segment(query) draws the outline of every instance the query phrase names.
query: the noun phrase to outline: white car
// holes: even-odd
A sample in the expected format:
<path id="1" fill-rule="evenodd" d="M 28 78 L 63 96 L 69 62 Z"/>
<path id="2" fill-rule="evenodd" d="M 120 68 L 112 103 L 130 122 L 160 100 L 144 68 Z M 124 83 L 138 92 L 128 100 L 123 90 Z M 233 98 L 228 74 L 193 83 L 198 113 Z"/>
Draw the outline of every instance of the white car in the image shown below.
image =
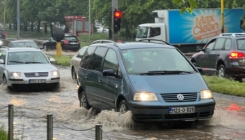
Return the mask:
<path id="1" fill-rule="evenodd" d="M 109 29 L 102 27 L 96 27 L 98 33 L 109 33 Z"/>
<path id="2" fill-rule="evenodd" d="M 60 79 L 60 75 L 58 70 L 51 62 L 56 60 L 54 58 L 50 58 L 50 61 L 47 57 L 40 49 L 32 48 L 1 48 L 0 51 L 0 80 L 3 84 L 3 85 L 7 86 L 9 90 L 17 89 L 21 88 L 26 89 L 33 88 L 46 89 L 50 90 L 55 89 L 59 87 Z"/>

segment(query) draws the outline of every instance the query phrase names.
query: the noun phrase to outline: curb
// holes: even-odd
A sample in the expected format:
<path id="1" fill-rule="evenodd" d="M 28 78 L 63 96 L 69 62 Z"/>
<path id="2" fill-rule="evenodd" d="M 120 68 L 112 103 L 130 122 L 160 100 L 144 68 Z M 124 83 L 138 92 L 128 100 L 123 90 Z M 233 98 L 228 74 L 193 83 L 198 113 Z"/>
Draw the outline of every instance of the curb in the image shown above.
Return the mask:
<path id="1" fill-rule="evenodd" d="M 224 94 L 213 92 L 211 93 L 213 93 L 213 97 L 223 99 L 229 101 L 233 101 L 233 102 L 245 104 L 245 97 L 242 97 L 230 95 Z"/>

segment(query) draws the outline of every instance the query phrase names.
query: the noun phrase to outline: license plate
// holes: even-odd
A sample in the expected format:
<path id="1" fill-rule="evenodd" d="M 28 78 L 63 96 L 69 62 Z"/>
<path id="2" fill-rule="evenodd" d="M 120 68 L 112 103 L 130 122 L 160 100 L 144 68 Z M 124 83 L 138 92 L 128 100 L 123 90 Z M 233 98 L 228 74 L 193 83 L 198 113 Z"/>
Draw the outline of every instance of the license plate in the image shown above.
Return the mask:
<path id="1" fill-rule="evenodd" d="M 179 114 L 194 113 L 195 111 L 195 107 L 193 106 L 189 106 L 191 107 L 170 107 L 169 110 L 169 114 Z"/>
<path id="2" fill-rule="evenodd" d="M 69 44 L 76 44 L 78 43 L 72 42 Z"/>
<path id="3" fill-rule="evenodd" d="M 29 82 L 30 84 L 39 83 L 46 83 L 46 80 L 44 79 L 30 79 Z"/>

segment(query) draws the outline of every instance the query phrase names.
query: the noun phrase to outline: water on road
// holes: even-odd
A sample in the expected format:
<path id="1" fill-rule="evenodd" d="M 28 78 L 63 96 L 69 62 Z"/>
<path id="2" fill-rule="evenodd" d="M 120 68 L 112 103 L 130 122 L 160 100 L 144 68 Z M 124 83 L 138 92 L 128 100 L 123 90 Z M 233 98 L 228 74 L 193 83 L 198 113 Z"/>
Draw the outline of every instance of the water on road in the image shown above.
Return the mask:
<path id="1" fill-rule="evenodd" d="M 79 107 L 79 103 L 76 90 L 76 82 L 72 80 L 68 69 L 60 69 L 61 76 L 61 86 L 59 90 L 51 92 L 50 91 L 38 92 L 10 92 L 5 88 L 1 86 L 0 89 L 0 121 L 4 124 L 7 130 L 8 122 L 8 104 L 14 104 L 14 138 L 21 140 L 47 140 L 47 114 L 53 114 L 53 135 L 55 140 L 87 140 L 95 140 L 95 130 L 94 128 L 96 124 L 102 124 L 103 134 L 103 140 L 115 139 L 116 140 L 167 140 L 216 140 L 245 140 L 245 105 L 231 102 L 219 99 L 216 99 L 216 109 L 213 117 L 208 123 L 190 122 L 183 122 L 175 124 L 164 124 L 160 125 L 152 124 L 136 124 L 132 121 L 130 112 L 122 115 L 113 111 L 103 111 L 95 116 L 93 109 L 88 110 Z"/>

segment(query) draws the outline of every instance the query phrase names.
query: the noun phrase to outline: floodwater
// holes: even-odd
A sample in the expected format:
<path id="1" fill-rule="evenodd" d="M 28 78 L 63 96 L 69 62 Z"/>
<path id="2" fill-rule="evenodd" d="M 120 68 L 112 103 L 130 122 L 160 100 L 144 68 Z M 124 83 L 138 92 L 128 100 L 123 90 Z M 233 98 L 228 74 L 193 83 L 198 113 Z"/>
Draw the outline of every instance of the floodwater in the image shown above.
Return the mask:
<path id="1" fill-rule="evenodd" d="M 95 124 L 102 124 L 103 136 L 103 140 L 173 140 L 245 140 L 245 104 L 239 104 L 219 99 L 216 99 L 216 109 L 213 117 L 208 123 L 190 122 L 183 122 L 176 124 L 165 124 L 161 125 L 149 124 L 136 124 L 132 121 L 130 112 L 122 115 L 113 111 L 103 111 L 95 116 L 93 109 L 87 110 L 79 107 L 76 89 L 76 82 L 71 79 L 70 72 L 68 69 L 60 69 L 61 76 L 61 86 L 58 91 L 48 92 L 10 92 L 5 88 L 0 86 L 0 120 L 7 130 L 8 122 L 8 104 L 14 104 L 14 138 L 21 140 L 47 140 L 47 114 L 53 114 L 53 134 L 54 140 L 95 140 Z"/>

